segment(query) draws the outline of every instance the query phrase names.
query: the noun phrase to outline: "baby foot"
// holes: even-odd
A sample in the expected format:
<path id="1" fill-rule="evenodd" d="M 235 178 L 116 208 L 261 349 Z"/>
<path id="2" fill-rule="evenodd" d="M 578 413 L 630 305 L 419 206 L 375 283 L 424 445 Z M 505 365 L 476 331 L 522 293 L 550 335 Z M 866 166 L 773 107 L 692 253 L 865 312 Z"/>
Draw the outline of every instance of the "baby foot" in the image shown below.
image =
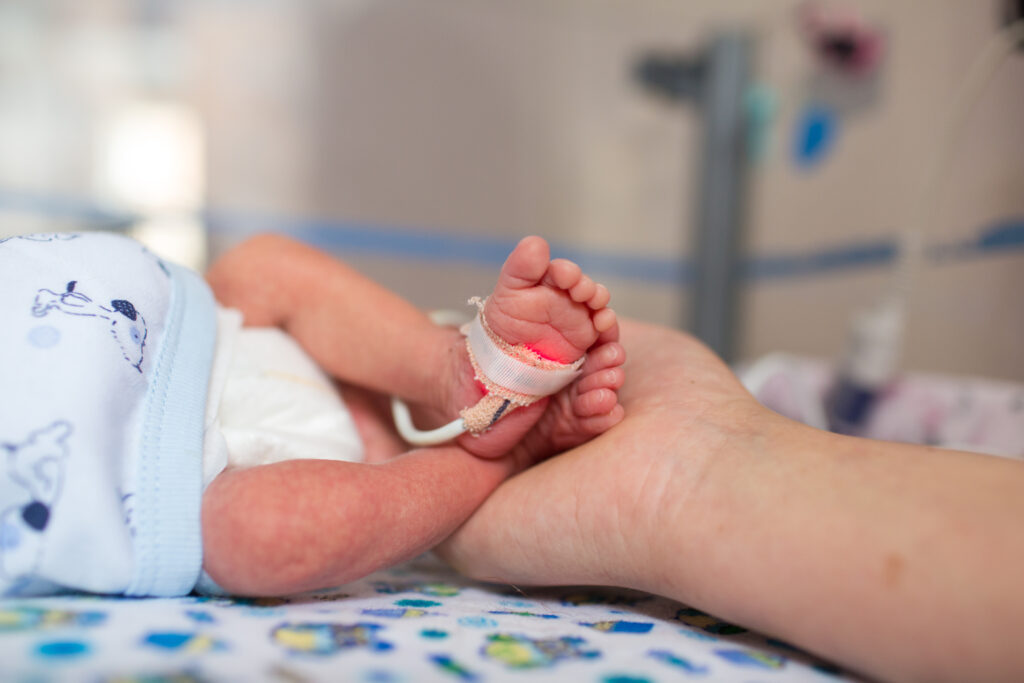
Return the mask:
<path id="1" fill-rule="evenodd" d="M 572 363 L 592 349 L 594 354 L 585 362 L 579 377 L 549 400 L 544 399 L 506 415 L 479 437 L 467 435 L 460 437 L 459 444 L 476 455 L 491 457 L 504 454 L 536 426 L 520 453 L 532 462 L 560 449 L 578 445 L 615 424 L 623 416 L 615 393 L 622 382 L 623 351 L 617 344 L 617 318 L 607 304 L 610 297 L 607 289 L 584 274 L 578 265 L 565 259 L 551 261 L 548 244 L 540 237 L 527 237 L 518 244 L 503 266 L 495 289 L 484 305 L 483 315 L 493 333 L 512 345 L 523 345 L 545 358 L 561 363 Z M 462 407 L 474 405 L 484 391 L 475 380 L 465 376 L 454 401 Z"/>
<path id="2" fill-rule="evenodd" d="M 612 335 L 602 334 L 597 344 L 589 351 L 580 376 L 575 382 L 553 396 L 542 415 L 534 426 L 513 449 L 513 455 L 520 467 L 525 467 L 558 453 L 574 448 L 605 432 L 623 419 L 624 411 L 618 400 L 618 389 L 622 386 L 625 375 L 622 366 L 625 360 L 625 351 L 618 341 L 618 329 L 616 325 Z"/>

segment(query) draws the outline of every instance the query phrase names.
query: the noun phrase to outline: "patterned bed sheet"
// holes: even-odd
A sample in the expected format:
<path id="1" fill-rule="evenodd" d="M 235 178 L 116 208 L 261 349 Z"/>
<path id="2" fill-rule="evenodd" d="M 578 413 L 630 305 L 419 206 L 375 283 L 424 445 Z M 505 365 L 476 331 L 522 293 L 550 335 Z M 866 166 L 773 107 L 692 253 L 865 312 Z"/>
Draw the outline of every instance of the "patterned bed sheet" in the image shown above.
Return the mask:
<path id="1" fill-rule="evenodd" d="M 126 599 L 81 595 L 0 601 L 0 680 L 34 682 L 50 681 L 283 681 L 362 681 L 381 683 L 405 681 L 590 681 L 602 683 L 634 683 L 696 679 L 719 681 L 847 681 L 851 677 L 832 665 L 771 638 L 751 632 L 675 602 L 639 592 L 594 587 L 527 589 L 479 583 L 460 576 L 429 555 L 331 591 L 288 599 L 240 600 L 194 596 L 175 599 Z"/>

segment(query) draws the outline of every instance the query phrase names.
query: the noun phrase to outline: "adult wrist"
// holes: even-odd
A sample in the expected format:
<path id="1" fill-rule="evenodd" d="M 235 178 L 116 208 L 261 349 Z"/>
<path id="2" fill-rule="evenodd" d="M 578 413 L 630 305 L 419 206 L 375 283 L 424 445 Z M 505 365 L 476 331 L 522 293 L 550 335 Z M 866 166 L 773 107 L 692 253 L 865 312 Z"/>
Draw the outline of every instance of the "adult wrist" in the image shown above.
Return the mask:
<path id="1" fill-rule="evenodd" d="M 726 548 L 743 535 L 732 527 L 746 515 L 744 497 L 736 495 L 736 489 L 747 486 L 752 464 L 779 457 L 797 435 L 796 430 L 809 429 L 780 416 L 751 400 L 737 400 L 729 408 L 714 411 L 714 424 L 689 425 L 677 432 L 676 443 L 663 449 L 667 457 L 660 459 L 661 473 L 647 475 L 664 483 L 659 496 L 638 495 L 638 500 L 648 500 L 640 517 L 638 539 L 631 552 L 626 586 L 669 596 L 686 603 L 701 604 L 716 580 L 715 559 L 729 552 Z"/>

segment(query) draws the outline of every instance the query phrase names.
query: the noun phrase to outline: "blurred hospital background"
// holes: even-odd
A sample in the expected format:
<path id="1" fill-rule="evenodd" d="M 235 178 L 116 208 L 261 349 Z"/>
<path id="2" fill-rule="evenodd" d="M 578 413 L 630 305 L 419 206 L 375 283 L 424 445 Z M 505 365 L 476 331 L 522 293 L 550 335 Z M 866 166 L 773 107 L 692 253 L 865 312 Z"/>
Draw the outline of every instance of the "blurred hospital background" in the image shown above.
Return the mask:
<path id="1" fill-rule="evenodd" d="M 200 268 L 223 249 L 255 231 L 282 231 L 328 249 L 424 308 L 451 308 L 488 291 L 505 253 L 525 234 L 541 234 L 609 286 L 619 314 L 683 328 L 691 326 L 701 270 L 700 230 L 710 224 L 729 232 L 721 254 L 732 359 L 752 359 L 774 351 L 835 360 L 849 345 L 850 321 L 888 296 L 908 244 L 917 255 L 910 279 L 901 368 L 1024 381 L 1024 51 L 1000 47 L 998 33 L 1021 12 L 1021 3 L 1001 0 L 874 0 L 801 3 L 790 0 L 526 0 L 487 2 L 464 0 L 1 0 L 0 5 L 0 235 L 85 228 L 128 230 L 170 258 Z M 730 110 L 732 139 L 714 139 L 716 105 Z M 715 59 L 734 59 L 724 90 L 715 95 Z"/>

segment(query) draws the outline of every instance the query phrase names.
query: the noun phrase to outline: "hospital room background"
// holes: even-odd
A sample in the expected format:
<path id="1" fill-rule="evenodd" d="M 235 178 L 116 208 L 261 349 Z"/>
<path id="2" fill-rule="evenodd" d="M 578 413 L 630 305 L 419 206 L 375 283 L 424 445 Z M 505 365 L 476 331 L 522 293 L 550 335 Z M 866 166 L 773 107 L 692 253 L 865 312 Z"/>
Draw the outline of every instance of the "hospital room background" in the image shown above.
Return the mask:
<path id="1" fill-rule="evenodd" d="M 874 420 L 871 434 L 1021 455 L 1024 358 L 1024 52 L 1012 48 L 1023 4 L 1007 0 L 690 2 L 577 0 L 502 2 L 381 0 L 5 1 L 0 4 L 0 235 L 107 228 L 131 233 L 165 256 L 200 269 L 233 243 L 259 231 L 282 231 L 330 251 L 424 308 L 453 308 L 488 290 L 504 256 L 519 237 L 538 233 L 609 286 L 619 315 L 693 330 L 744 372 L 748 386 L 775 409 L 816 425 L 841 427 L 828 410 L 839 410 L 855 430 Z M 978 436 L 978 423 L 1004 425 Z"/>
<path id="2" fill-rule="evenodd" d="M 257 232 L 282 232 L 328 251 L 425 309 L 459 309 L 473 295 L 486 295 L 506 254 L 523 235 L 538 234 L 610 287 L 618 315 L 693 331 L 729 361 L 759 400 L 780 413 L 822 428 L 1024 459 L 1024 48 L 1023 2 L 1019 0 L 0 0 L 0 235 L 108 229 L 133 235 L 163 257 L 201 270 L 226 249 Z M 137 599 L 79 594 L 0 600 L 0 679 L 24 681 L 572 681 L 650 683 L 688 679 L 741 682 L 859 680 L 855 672 L 691 605 L 618 587 L 529 587 L 473 581 L 428 554 L 316 594 L 262 599 L 203 597 Z M 845 624 L 821 622 L 821 630 L 843 634 Z"/>

